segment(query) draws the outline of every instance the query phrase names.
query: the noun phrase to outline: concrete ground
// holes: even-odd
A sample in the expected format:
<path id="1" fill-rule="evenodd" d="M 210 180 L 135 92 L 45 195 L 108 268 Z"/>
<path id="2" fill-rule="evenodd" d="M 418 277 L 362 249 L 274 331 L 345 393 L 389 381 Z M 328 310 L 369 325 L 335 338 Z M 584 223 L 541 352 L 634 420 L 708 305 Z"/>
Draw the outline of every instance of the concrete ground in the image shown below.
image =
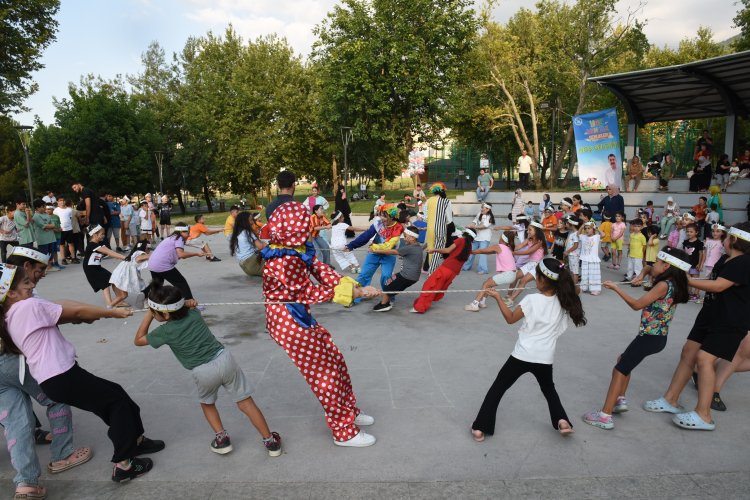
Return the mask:
<path id="1" fill-rule="evenodd" d="M 146 476 L 123 486 L 110 482 L 112 449 L 104 423 L 91 414 L 75 409 L 75 446 L 90 446 L 95 453 L 91 462 L 56 476 L 44 472 L 40 482 L 49 488 L 49 498 L 101 499 L 380 498 L 750 498 L 750 440 L 746 418 L 750 409 L 745 374 L 733 375 L 721 392 L 729 411 L 714 412 L 715 432 L 685 431 L 673 424 L 669 415 L 644 412 L 640 405 L 664 394 L 700 304 L 679 305 L 664 352 L 646 359 L 634 372 L 628 393 L 630 411 L 615 417 L 615 430 L 606 431 L 583 424 L 581 414 L 601 408 L 615 360 L 636 334 L 640 315 L 607 289 L 600 296 L 582 295 L 588 324 L 580 329 L 572 327 L 559 339 L 554 368 L 557 388 L 576 432 L 564 439 L 551 427 L 545 402 L 532 375 L 523 376 L 506 394 L 499 407 L 497 433 L 476 444 L 468 430 L 493 379 L 513 349 L 519 325 L 507 326 L 495 304 L 474 314 L 463 310 L 474 294 L 450 293 L 423 316 L 409 313 L 415 295 L 398 297 L 392 312 L 373 313 L 373 300 L 348 309 L 332 303 L 313 306 L 313 316 L 328 329 L 345 355 L 360 409 L 376 418 L 375 426 L 364 429 L 378 438 L 376 445 L 361 450 L 335 447 L 318 402 L 292 362 L 266 333 L 263 306 L 208 306 L 203 314 L 215 335 L 230 349 L 255 388 L 254 398 L 272 428 L 283 436 L 283 456 L 270 458 L 251 424 L 222 391 L 218 405 L 235 450 L 223 457 L 209 451 L 213 433 L 202 414 L 191 376 L 167 349 L 138 348 L 132 343 L 143 314 L 123 320 L 103 320 L 91 325 L 64 325 L 60 331 L 75 345 L 80 365 L 97 375 L 120 383 L 140 406 L 147 436 L 166 441 L 166 450 L 152 456 L 155 468 Z M 178 263 L 199 302 L 261 301 L 261 286 L 247 281 L 221 234 L 208 238 L 222 263 L 193 258 Z M 103 297 L 90 289 L 79 265 L 47 276 L 37 288 L 44 299 L 68 298 L 104 306 Z M 454 290 L 478 288 L 486 277 L 478 276 L 475 268 L 461 273 L 451 286 Z M 5 494 L 11 495 L 13 471 L 8 454 L 0 458 L 0 476 Z M 692 410 L 698 393 L 689 383 L 680 402 Z M 42 465 L 49 461 L 48 447 L 36 446 Z M 603 279 L 619 280 L 622 274 L 603 268 Z M 627 292 L 640 297 L 643 289 L 627 287 Z M 117 263 L 108 258 L 103 265 L 112 271 Z M 44 417 L 42 409 L 35 405 L 37 416 Z"/>

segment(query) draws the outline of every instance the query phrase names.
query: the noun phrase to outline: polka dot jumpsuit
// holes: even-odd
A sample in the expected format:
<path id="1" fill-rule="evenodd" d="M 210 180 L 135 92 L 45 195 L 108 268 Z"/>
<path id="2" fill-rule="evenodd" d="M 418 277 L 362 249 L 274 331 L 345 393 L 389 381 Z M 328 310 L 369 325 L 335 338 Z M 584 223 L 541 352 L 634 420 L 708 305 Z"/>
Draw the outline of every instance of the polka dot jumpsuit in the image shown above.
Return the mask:
<path id="1" fill-rule="evenodd" d="M 312 389 L 324 410 L 327 423 L 336 441 L 348 441 L 359 433 L 358 427 L 353 423 L 359 412 L 344 357 L 333 341 L 329 332 L 313 320 L 311 326 L 305 327 L 296 320 L 285 304 L 270 304 L 266 306 L 267 326 L 271 336 L 288 354 Z M 331 268 L 321 263 L 313 256 L 312 265 L 308 266 L 298 255 L 289 254 L 268 258 L 265 262 L 263 272 L 263 290 L 266 301 L 293 301 L 304 304 L 304 310 L 310 315 L 309 304 L 326 302 L 334 298 L 334 288 L 343 277 Z M 309 217 L 303 205 L 297 202 L 286 202 L 275 210 L 270 221 L 271 243 L 288 248 L 306 244 L 309 227 Z M 321 285 L 314 285 L 310 278 L 311 274 Z"/>

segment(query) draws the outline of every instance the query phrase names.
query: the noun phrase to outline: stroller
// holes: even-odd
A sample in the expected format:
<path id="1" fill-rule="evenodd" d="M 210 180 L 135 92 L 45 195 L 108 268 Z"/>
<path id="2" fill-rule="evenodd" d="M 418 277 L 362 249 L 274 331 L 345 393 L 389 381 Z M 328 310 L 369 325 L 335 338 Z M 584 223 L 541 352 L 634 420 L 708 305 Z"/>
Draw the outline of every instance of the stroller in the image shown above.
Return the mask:
<path id="1" fill-rule="evenodd" d="M 671 154 L 671 152 L 662 152 L 656 154 L 650 159 L 646 165 L 646 169 L 644 174 L 650 174 L 658 178 L 659 178 L 662 166 L 665 161 L 667 156 Z"/>

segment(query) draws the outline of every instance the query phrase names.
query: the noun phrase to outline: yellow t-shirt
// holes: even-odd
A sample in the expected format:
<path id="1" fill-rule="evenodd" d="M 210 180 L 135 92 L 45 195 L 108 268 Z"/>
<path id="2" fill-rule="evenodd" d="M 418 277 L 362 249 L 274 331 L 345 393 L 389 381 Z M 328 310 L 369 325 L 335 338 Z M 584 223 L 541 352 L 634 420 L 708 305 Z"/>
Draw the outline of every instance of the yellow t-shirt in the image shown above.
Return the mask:
<path id="1" fill-rule="evenodd" d="M 604 234 L 605 235 L 602 240 L 602 244 L 603 243 L 611 242 L 611 235 L 612 223 L 609 221 L 605 221 L 600 225 L 600 229 Z"/>
<path id="2" fill-rule="evenodd" d="M 225 222 L 224 231 L 225 236 L 232 234 L 233 230 L 233 226 L 235 222 L 235 217 L 231 215 L 229 215 Z"/>
<path id="3" fill-rule="evenodd" d="M 653 238 L 653 244 L 649 245 L 647 241 L 646 250 L 646 262 L 655 262 L 658 254 L 660 250 L 660 241 L 658 237 Z"/>
<path id="4" fill-rule="evenodd" d="M 631 235 L 630 238 L 629 252 L 629 256 L 633 258 L 642 259 L 644 255 L 644 248 L 647 242 L 645 237 L 639 232 Z"/>

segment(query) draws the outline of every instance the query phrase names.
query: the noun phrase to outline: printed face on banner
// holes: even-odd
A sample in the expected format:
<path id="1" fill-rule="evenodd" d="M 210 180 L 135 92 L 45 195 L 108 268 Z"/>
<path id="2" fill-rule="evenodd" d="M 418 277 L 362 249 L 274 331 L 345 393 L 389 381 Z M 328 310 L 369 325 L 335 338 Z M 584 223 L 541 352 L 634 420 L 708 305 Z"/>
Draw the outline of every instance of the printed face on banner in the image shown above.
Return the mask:
<path id="1" fill-rule="evenodd" d="M 619 188 L 621 185 L 622 165 L 619 134 L 616 107 L 605 110 L 574 117 L 574 127 L 578 161 L 578 170 L 581 188 L 585 191 L 592 190 L 606 190 L 607 185 L 614 184 Z"/>

